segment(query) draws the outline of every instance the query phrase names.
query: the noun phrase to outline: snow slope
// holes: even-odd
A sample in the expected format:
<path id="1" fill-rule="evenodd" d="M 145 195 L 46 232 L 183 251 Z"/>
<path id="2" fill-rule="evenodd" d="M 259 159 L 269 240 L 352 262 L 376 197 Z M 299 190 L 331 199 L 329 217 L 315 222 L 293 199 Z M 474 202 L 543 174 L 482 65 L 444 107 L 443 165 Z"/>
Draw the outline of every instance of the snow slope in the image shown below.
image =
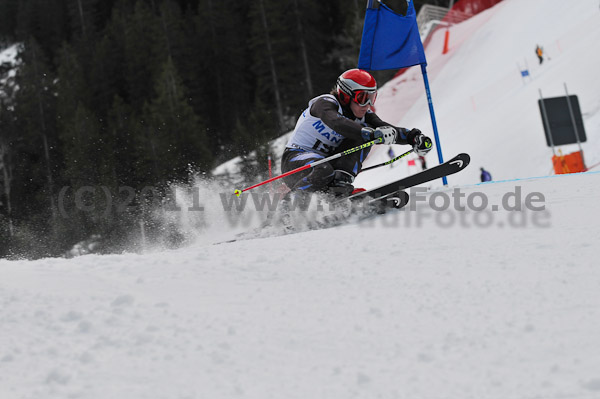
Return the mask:
<path id="1" fill-rule="evenodd" d="M 394 212 L 373 221 L 320 231 L 216 245 L 199 245 L 179 250 L 142 255 L 86 256 L 70 260 L 54 259 L 0 263 L 0 398 L 31 398 L 379 398 L 474 399 L 567 398 L 590 399 L 600 396 L 600 270 L 597 266 L 597 244 L 600 240 L 596 203 L 600 190 L 600 173 L 590 173 L 465 187 L 459 206 L 467 206 L 467 198 L 477 191 L 486 194 L 490 204 L 502 204 L 502 197 L 522 186 L 522 199 L 534 191 L 544 194 L 545 211 L 435 212 L 445 191 L 436 191 L 438 205 L 419 201 L 415 211 Z"/>
<path id="2" fill-rule="evenodd" d="M 563 76 L 572 93 L 580 95 L 589 141 L 584 146 L 590 161 L 597 159 L 598 113 L 597 66 L 598 3 L 588 0 L 565 3 L 557 0 L 507 0 L 469 22 L 460 42 L 431 78 L 445 154 L 466 151 L 473 156 L 473 165 L 450 179 L 451 186 L 434 188 L 427 193 L 414 191 L 409 207 L 373 219 L 336 228 L 214 245 L 244 226 L 235 225 L 216 199 L 204 202 L 206 230 L 198 231 L 196 244 L 180 250 L 31 261 L 0 261 L 0 399 L 74 398 L 97 399 L 216 398 L 287 398 L 552 399 L 567 398 L 592 399 L 600 397 L 600 270 L 598 266 L 600 172 L 537 178 L 548 174 L 551 151 L 545 147 L 536 103 L 538 84 L 547 95 L 561 95 Z M 545 46 L 552 60 L 538 68 L 530 61 L 534 81 L 523 85 L 515 64 L 524 57 L 532 58 L 536 42 Z M 406 126 L 424 126 L 429 123 L 425 104 L 416 103 L 401 119 Z M 476 185 L 479 163 L 489 168 L 496 179 L 510 180 Z M 500 69 L 494 74 L 466 66 L 475 60 Z M 181 223 L 193 226 L 191 213 L 180 213 Z M 585 58 L 572 58 L 585 45 L 589 46 Z M 507 53 L 506 68 L 494 51 Z M 551 50 L 558 39 L 562 53 Z M 504 38 L 520 39 L 503 45 Z M 388 173 L 399 173 L 402 164 Z"/>
<path id="3" fill-rule="evenodd" d="M 550 175 L 552 151 L 546 146 L 542 121 L 538 107 L 539 89 L 547 97 L 565 96 L 565 82 L 570 94 L 578 95 L 588 140 L 583 146 L 587 166 L 600 163 L 600 80 L 596 78 L 600 59 L 600 11 L 596 0 L 580 0 L 566 3 L 558 0 L 505 0 L 494 7 L 450 29 L 450 53 L 442 55 L 444 30 L 439 31 L 427 49 L 428 72 L 443 153 L 447 160 L 459 152 L 469 152 L 474 167 L 448 180 L 452 185 L 478 182 L 479 167 L 486 167 L 497 180 Z M 416 127 L 432 135 L 428 106 L 424 93 L 420 67 L 413 68 L 385 86 L 378 99 L 378 112 L 384 119 L 401 126 Z M 544 47 L 547 59 L 540 66 L 534 51 L 537 43 Z M 532 77 L 524 82 L 518 71 L 527 64 Z M 403 86 L 415 104 L 407 112 Z M 577 144 L 561 148 L 565 154 L 577 150 Z M 433 152 L 427 158 L 432 165 L 438 158 Z M 412 95 L 415 85 L 420 86 L 419 97 Z"/>

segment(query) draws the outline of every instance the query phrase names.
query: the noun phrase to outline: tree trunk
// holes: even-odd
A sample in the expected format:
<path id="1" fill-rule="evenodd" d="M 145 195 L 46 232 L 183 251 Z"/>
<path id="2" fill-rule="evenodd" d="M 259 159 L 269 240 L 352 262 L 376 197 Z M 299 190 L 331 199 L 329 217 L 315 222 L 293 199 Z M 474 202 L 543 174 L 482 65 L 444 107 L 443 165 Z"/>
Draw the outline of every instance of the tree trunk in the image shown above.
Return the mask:
<path id="1" fill-rule="evenodd" d="M 277 75 L 274 61 L 273 54 L 269 32 L 263 0 L 259 0 L 259 8 L 261 15 L 262 24 L 264 28 L 268 55 L 274 92 L 279 126 L 280 130 L 284 128 L 284 124 L 282 107 L 279 88 Z"/>
<path id="2" fill-rule="evenodd" d="M 55 222 L 57 215 L 54 199 L 54 186 L 51 165 L 49 148 L 47 136 L 43 103 L 40 85 L 42 79 L 39 75 L 35 48 L 33 46 L 32 56 L 33 54 L 33 64 L 35 76 L 38 81 L 36 85 L 36 89 L 38 102 L 40 122 L 41 131 L 40 132 L 42 138 L 44 149 L 44 154 L 46 165 L 46 174 L 48 185 L 52 218 Z"/>
<path id="3" fill-rule="evenodd" d="M 301 16 L 298 7 L 297 0 L 293 0 L 293 5 L 297 23 L 297 28 L 300 45 L 300 48 L 303 61 L 306 81 L 306 85 L 308 96 L 311 97 L 313 96 L 313 89 L 310 70 L 305 42 L 304 38 L 302 22 L 301 21 Z"/>
<path id="4" fill-rule="evenodd" d="M 211 42 L 214 52 L 213 56 L 219 63 L 221 60 L 221 45 L 215 29 L 215 23 L 213 3 L 212 0 L 207 0 L 208 12 L 208 19 L 211 35 Z M 224 121 L 227 120 L 225 113 L 226 106 L 224 100 L 225 99 L 220 68 L 214 68 L 215 75 L 217 94 L 218 112 L 220 121 Z M 218 139 L 220 145 L 221 135 L 217 135 L 217 141 Z"/>
<path id="5" fill-rule="evenodd" d="M 78 5 L 78 9 L 81 23 L 82 31 L 82 35 L 85 36 L 85 25 L 83 9 L 82 0 L 77 0 Z"/>
<path id="6" fill-rule="evenodd" d="M 165 36 L 167 51 L 168 58 L 172 59 L 173 54 L 172 53 L 171 46 L 168 29 L 167 27 L 165 14 L 166 8 L 169 6 L 165 3 L 162 8 L 160 13 L 162 25 Z"/>
<path id="7" fill-rule="evenodd" d="M 12 165 L 8 156 L 8 147 L 2 143 L 0 143 L 0 169 L 3 174 L 3 182 L 4 192 L 6 200 L 7 218 L 8 219 L 9 235 L 12 237 L 14 234 L 12 219 L 11 193 L 12 173 Z"/>

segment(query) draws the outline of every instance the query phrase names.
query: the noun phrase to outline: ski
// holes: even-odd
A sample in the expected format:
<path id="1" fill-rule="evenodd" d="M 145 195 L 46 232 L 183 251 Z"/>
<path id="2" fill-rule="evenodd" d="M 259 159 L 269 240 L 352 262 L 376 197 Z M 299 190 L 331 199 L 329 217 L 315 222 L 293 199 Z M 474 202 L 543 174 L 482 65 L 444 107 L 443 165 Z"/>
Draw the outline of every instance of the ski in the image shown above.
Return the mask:
<path id="1" fill-rule="evenodd" d="M 431 168 L 376 188 L 356 193 L 348 197 L 350 200 L 357 200 L 366 197 L 374 197 L 368 202 L 373 202 L 394 196 L 393 194 L 397 193 L 402 190 L 446 176 L 454 174 L 466 168 L 470 161 L 470 156 L 465 153 L 461 153 L 450 160 Z"/>
<path id="2" fill-rule="evenodd" d="M 398 209 L 407 205 L 409 201 L 409 193 L 402 190 L 456 173 L 467 167 L 470 161 L 469 154 L 461 153 L 447 162 L 415 174 L 376 188 L 359 192 L 333 201 L 333 205 L 340 205 L 345 201 L 350 200 L 355 203 L 352 207 L 349 217 L 357 216 L 360 221 L 374 215 L 386 213 L 386 209 Z M 213 244 L 232 243 L 238 241 L 259 238 L 268 236 L 288 234 L 310 230 L 337 226 L 347 221 L 348 217 L 342 217 L 338 220 L 333 220 L 328 223 L 322 223 L 295 231 L 294 229 L 287 229 L 281 225 L 281 231 L 277 231 L 277 223 L 271 227 L 269 223 L 250 232 L 240 233 L 233 239 Z M 264 228 L 275 228 L 265 235 Z M 368 206 L 364 207 L 357 206 L 361 201 Z"/>
<path id="3" fill-rule="evenodd" d="M 401 190 L 397 190 L 383 195 L 376 194 L 372 191 L 365 191 L 358 194 L 365 194 L 363 195 L 353 195 L 351 199 L 348 197 L 355 208 L 362 217 L 367 217 L 373 214 L 385 214 L 387 209 L 399 209 L 407 205 L 409 201 L 409 193 Z M 358 203 L 362 203 L 367 205 L 367 208 L 361 208 L 355 205 Z"/>

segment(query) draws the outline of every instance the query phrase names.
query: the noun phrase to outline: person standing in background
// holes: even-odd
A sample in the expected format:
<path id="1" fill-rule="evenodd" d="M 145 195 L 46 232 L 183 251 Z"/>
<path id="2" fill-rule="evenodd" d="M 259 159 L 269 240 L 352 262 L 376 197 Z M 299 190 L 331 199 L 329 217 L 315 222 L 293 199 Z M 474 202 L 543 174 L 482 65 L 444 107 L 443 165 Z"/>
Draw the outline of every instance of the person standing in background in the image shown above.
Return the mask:
<path id="1" fill-rule="evenodd" d="M 488 182 L 492 180 L 492 178 L 491 174 L 482 167 L 479 169 L 481 170 L 481 174 L 480 176 L 481 182 Z"/>
<path id="2" fill-rule="evenodd" d="M 536 54 L 537 55 L 539 60 L 539 64 L 542 64 L 543 60 L 543 48 L 538 45 L 537 45 L 535 50 Z"/>

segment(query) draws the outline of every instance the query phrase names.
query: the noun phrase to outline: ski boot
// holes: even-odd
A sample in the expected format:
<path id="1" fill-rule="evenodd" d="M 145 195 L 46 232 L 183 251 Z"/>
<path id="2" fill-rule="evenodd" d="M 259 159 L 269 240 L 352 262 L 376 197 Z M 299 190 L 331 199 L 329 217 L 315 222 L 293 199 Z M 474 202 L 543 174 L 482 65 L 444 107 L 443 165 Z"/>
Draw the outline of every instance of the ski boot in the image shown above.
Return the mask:
<path id="1" fill-rule="evenodd" d="M 345 197 L 351 195 L 354 190 L 354 186 L 352 184 L 354 181 L 354 176 L 346 171 L 340 170 L 334 170 L 334 176 L 333 181 L 329 184 L 328 189 L 329 192 L 332 193 L 335 198 L 341 197 Z"/>

